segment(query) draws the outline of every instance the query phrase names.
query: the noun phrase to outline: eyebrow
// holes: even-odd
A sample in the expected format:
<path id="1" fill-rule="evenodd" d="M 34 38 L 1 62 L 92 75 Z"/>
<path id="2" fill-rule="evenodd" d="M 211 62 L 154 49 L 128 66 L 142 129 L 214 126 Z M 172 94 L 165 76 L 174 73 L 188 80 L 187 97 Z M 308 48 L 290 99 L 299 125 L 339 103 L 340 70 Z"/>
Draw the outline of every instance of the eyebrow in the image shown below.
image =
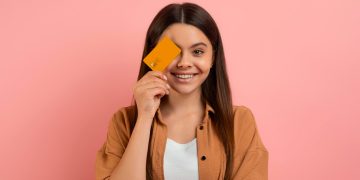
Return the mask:
<path id="1" fill-rule="evenodd" d="M 196 43 L 190 46 L 190 48 L 192 48 L 200 45 L 204 45 L 206 47 L 208 46 L 206 44 L 202 42 L 197 42 L 199 43 Z M 182 47 L 181 46 L 175 43 L 178 47 Z"/>
<path id="2" fill-rule="evenodd" d="M 204 45 L 206 48 L 207 46 L 205 43 L 201 42 L 200 42 L 198 43 L 193 44 L 190 48 L 196 47 L 196 46 L 200 45 Z"/>

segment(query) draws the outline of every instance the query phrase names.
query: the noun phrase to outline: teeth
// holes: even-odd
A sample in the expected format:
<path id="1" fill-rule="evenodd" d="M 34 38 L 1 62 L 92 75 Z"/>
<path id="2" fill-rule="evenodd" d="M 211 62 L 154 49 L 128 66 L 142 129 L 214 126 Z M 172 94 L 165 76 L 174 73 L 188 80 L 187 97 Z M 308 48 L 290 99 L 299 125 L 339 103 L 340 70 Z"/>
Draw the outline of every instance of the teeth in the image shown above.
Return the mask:
<path id="1" fill-rule="evenodd" d="M 189 75 L 176 75 L 177 78 L 186 79 L 192 78 L 193 76 L 193 74 Z"/>

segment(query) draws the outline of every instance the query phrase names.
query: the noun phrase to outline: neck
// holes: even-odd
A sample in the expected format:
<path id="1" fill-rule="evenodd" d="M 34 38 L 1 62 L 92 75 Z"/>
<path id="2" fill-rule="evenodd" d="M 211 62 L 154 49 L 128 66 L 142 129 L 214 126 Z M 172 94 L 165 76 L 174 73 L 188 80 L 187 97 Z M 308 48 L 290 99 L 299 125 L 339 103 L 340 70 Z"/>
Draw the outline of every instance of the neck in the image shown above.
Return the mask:
<path id="1" fill-rule="evenodd" d="M 163 101 L 162 99 L 161 107 L 160 107 L 163 114 L 176 114 L 201 113 L 204 111 L 204 106 L 201 99 L 201 89 L 199 89 L 189 94 L 180 94 L 176 92 L 172 91 L 173 93 L 168 96 L 164 97 Z"/>

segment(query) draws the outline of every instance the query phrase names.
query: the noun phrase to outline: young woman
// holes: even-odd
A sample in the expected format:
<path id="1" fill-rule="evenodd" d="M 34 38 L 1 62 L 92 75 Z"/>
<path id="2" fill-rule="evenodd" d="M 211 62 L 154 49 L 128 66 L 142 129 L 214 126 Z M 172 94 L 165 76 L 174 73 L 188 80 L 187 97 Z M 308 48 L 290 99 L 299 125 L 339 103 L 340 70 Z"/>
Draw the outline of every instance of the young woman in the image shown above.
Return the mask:
<path id="1" fill-rule="evenodd" d="M 165 7 L 156 15 L 147 32 L 143 54 L 143 58 L 151 51 L 162 37 L 167 36 L 181 49 L 180 53 L 163 72 L 153 71 L 142 61 L 137 82 L 133 89 L 134 97 L 134 105 L 122 108 L 115 113 L 110 123 L 106 141 L 97 154 L 96 165 L 96 179 L 124 180 L 149 179 L 160 180 L 185 179 L 183 180 L 198 179 L 208 180 L 217 179 L 227 179 L 262 180 L 267 178 L 268 153 L 261 140 L 251 111 L 246 106 L 233 106 L 221 37 L 216 24 L 207 11 L 197 5 L 189 3 L 182 4 L 171 4 Z"/>

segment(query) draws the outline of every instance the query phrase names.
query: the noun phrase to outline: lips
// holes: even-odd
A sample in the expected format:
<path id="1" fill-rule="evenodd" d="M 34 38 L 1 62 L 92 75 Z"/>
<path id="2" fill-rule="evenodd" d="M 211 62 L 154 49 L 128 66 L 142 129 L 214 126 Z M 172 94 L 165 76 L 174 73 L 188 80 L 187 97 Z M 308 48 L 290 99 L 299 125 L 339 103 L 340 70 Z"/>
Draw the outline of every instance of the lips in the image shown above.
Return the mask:
<path id="1" fill-rule="evenodd" d="M 186 72 L 188 73 L 183 72 L 179 73 L 181 72 L 178 73 L 174 72 L 176 73 L 170 73 L 173 75 L 177 78 L 180 79 L 190 79 L 194 77 L 196 75 L 198 74 L 196 73 L 192 73 Z"/>
<path id="2" fill-rule="evenodd" d="M 191 74 L 178 74 L 180 75 L 174 75 L 178 78 L 185 79 L 187 79 L 191 78 L 195 75 Z"/>

